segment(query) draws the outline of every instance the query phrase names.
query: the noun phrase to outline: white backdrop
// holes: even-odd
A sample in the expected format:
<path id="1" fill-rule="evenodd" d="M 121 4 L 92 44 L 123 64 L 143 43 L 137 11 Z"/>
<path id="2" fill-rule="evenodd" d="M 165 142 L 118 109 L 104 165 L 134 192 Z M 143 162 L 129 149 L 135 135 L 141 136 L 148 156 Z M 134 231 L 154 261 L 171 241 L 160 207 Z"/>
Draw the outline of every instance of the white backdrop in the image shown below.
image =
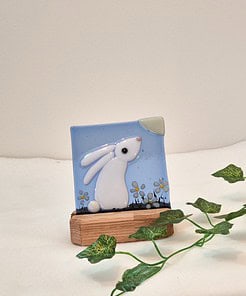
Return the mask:
<path id="1" fill-rule="evenodd" d="M 114 0 L 92 1 L 70 0 L 36 1 L 28 0 L 18 1 L 0 0 L 0 126 L 0 156 L 33 157 L 40 156 L 60 158 L 71 158 L 69 126 L 76 125 L 134 120 L 145 117 L 159 115 L 164 116 L 166 123 L 166 144 L 168 152 L 178 152 L 217 147 L 231 144 L 246 139 L 246 53 L 246 1 L 201 1 L 197 0 L 175 1 Z"/>

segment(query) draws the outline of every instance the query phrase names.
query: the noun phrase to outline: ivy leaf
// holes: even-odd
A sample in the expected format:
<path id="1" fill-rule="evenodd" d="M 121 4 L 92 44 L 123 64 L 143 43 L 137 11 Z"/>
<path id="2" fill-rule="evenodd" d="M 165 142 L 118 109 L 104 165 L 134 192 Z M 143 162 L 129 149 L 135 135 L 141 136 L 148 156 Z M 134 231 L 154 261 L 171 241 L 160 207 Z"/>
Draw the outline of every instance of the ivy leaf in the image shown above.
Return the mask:
<path id="1" fill-rule="evenodd" d="M 233 225 L 233 224 L 230 223 L 226 221 L 224 221 L 215 225 L 213 228 L 209 229 L 198 229 L 197 228 L 196 233 L 207 234 L 220 234 L 225 235 L 229 234 L 229 229 L 231 229 Z"/>
<path id="2" fill-rule="evenodd" d="M 140 227 L 135 233 L 130 235 L 129 237 L 141 240 L 154 240 L 166 237 L 167 235 L 167 225 L 170 224 L 176 224 L 181 222 L 187 217 L 191 215 L 189 215 L 185 216 L 182 210 L 177 209 L 179 210 L 168 210 L 160 213 L 160 217 L 155 220 L 150 226 L 144 227 Z"/>
<path id="3" fill-rule="evenodd" d="M 160 213 L 160 217 L 155 221 L 155 224 L 167 225 L 170 224 L 177 224 L 181 222 L 188 217 L 192 215 L 184 215 L 183 211 L 179 209 L 176 210 L 170 210 L 163 212 Z"/>
<path id="4" fill-rule="evenodd" d="M 89 262 L 93 264 L 96 263 L 100 262 L 101 260 L 108 259 L 113 257 L 115 253 L 116 241 L 115 237 L 106 235 L 100 235 L 100 236 L 97 240 L 97 241 L 92 244 L 75 256 L 79 258 L 80 259 L 87 258 Z"/>
<path id="5" fill-rule="evenodd" d="M 130 236 L 128 237 L 133 238 L 140 240 L 154 240 L 166 237 L 167 235 L 167 227 L 165 224 L 164 226 L 160 225 L 149 225 L 151 226 L 144 227 L 140 227 L 135 233 L 130 235 Z"/>
<path id="6" fill-rule="evenodd" d="M 237 211 L 228 213 L 228 214 L 218 216 L 214 217 L 220 219 L 226 219 L 224 220 L 229 221 L 235 218 L 237 218 L 241 216 L 246 215 L 246 209 L 244 206 L 243 208 Z"/>
<path id="7" fill-rule="evenodd" d="M 118 282 L 116 285 L 116 289 L 117 289 L 124 292 L 132 291 L 143 282 L 157 273 L 161 270 L 161 267 L 155 266 L 151 266 L 142 263 L 131 269 L 126 270 L 123 275 L 122 277 L 122 281 Z"/>
<path id="8" fill-rule="evenodd" d="M 222 205 L 211 202 L 210 202 L 202 198 L 198 198 L 195 202 L 195 203 L 188 202 L 187 204 L 190 205 L 194 206 L 194 207 L 199 209 L 200 210 L 204 213 L 219 213 L 221 209 L 221 206 Z"/>
<path id="9" fill-rule="evenodd" d="M 245 179 L 243 175 L 243 172 L 241 168 L 234 165 L 235 164 L 231 164 L 229 165 L 223 169 L 220 170 L 212 174 L 212 176 L 217 177 L 222 177 L 222 178 L 230 183 L 234 183 L 240 181 L 244 181 Z"/>

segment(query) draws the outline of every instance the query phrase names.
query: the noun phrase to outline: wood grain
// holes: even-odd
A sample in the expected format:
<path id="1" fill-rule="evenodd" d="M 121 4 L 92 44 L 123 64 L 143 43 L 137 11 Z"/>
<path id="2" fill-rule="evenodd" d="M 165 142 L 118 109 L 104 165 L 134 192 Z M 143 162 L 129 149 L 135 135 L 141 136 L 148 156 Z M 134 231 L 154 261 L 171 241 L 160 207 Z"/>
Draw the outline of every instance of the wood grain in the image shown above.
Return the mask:
<path id="1" fill-rule="evenodd" d="M 159 213 L 170 209 L 166 208 L 161 208 L 159 209 L 137 210 L 130 211 L 114 212 L 106 213 L 88 214 L 78 215 L 75 213 L 71 213 L 70 226 L 71 240 L 73 244 L 84 246 L 89 245 L 95 241 L 101 234 L 105 234 L 115 236 L 118 242 L 128 242 L 137 241 L 134 239 L 130 239 L 129 235 L 137 231 L 140 226 L 147 226 L 151 224 L 155 219 L 159 217 Z M 173 225 L 168 225 L 168 232 L 167 236 L 173 235 Z"/>

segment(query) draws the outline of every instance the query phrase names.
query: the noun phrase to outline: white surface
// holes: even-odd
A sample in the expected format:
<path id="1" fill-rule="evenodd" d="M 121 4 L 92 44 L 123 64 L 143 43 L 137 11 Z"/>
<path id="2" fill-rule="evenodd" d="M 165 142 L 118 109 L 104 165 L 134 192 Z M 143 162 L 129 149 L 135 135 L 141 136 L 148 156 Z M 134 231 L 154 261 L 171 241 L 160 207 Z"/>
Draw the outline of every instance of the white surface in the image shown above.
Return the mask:
<path id="1" fill-rule="evenodd" d="M 44 159 L 9 159 L 1 158 L 0 163 L 0 194 L 1 198 L 0 211 L 0 225 L 1 229 L 0 238 L 0 278 L 1 296 L 58 296 L 68 295 L 79 296 L 108 296 L 115 283 L 120 279 L 123 271 L 136 265 L 134 261 L 123 255 L 119 255 L 110 260 L 106 260 L 96 265 L 92 265 L 85 261 L 79 260 L 74 256 L 83 248 L 71 244 L 69 234 L 69 216 L 74 207 L 72 168 L 71 161 L 63 161 Z M 244 296 L 246 292 L 245 280 L 246 260 L 245 246 L 246 241 L 245 216 L 233 221 L 234 225 L 230 236 L 218 236 L 203 248 L 195 248 L 187 253 L 181 254 L 169 262 L 164 270 L 156 276 L 140 286 L 132 295 L 157 295 L 188 296 L 192 295 L 207 296 Z M 234 163 L 246 169 L 246 142 L 222 149 L 197 152 L 184 154 L 167 155 L 173 208 L 182 208 L 187 213 L 195 212 L 194 216 L 203 224 L 204 220 L 197 210 L 185 205 L 185 201 L 193 201 L 198 197 L 203 197 L 224 204 L 223 212 L 239 209 L 246 201 L 246 186 L 245 182 L 229 184 L 220 179 L 210 177 L 211 173 L 225 166 L 229 163 Z M 163 251 L 168 253 L 185 246 L 196 240 L 199 236 L 193 233 L 193 226 L 185 222 L 175 227 L 175 236 L 157 242 Z M 130 250 L 140 257 L 149 261 L 156 260 L 157 256 L 149 242 L 118 244 L 117 250 Z"/>
<path id="2" fill-rule="evenodd" d="M 16 157 L 37 157 L 70 158 L 69 126 L 75 125 L 114 122 L 139 119 L 145 117 L 160 115 L 166 119 L 167 142 L 168 152 L 180 152 L 224 146 L 246 139 L 245 119 L 246 97 L 246 33 L 246 1 L 242 0 L 233 1 L 193 0 L 180 1 L 168 0 L 127 0 L 123 1 L 107 0 L 102 1 L 94 0 L 71 1 L 61 0 L 26 0 L 18 1 L 0 0 L 0 106 L 0 155 Z"/>

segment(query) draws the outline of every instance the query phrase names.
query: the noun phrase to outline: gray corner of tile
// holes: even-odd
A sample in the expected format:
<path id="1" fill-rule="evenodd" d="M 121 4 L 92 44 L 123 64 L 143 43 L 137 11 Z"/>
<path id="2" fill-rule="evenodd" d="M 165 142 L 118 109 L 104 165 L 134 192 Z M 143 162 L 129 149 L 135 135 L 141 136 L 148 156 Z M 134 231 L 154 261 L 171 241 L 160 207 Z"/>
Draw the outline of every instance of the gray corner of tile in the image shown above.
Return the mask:
<path id="1" fill-rule="evenodd" d="M 140 125 L 149 131 L 150 131 L 156 134 L 165 136 L 165 126 L 163 117 L 159 116 L 155 116 L 157 117 L 152 117 L 140 119 L 139 121 Z"/>

